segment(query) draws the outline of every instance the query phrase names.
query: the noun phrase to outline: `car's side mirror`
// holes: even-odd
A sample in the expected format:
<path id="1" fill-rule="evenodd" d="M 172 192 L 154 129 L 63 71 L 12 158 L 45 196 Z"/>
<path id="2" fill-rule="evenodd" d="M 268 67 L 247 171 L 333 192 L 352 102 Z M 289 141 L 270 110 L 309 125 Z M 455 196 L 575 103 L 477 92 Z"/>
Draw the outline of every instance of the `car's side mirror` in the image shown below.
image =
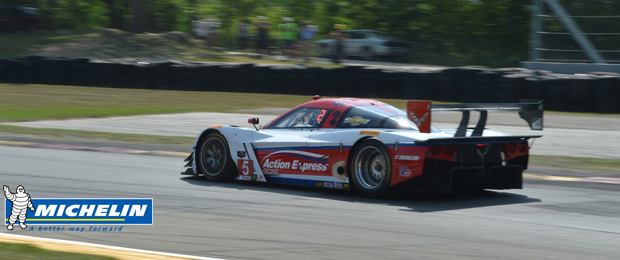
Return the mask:
<path id="1" fill-rule="evenodd" d="M 259 124 L 259 118 L 249 118 L 248 121 L 248 123 L 253 124 L 253 125 L 258 132 L 258 127 L 257 129 L 256 125 Z"/>

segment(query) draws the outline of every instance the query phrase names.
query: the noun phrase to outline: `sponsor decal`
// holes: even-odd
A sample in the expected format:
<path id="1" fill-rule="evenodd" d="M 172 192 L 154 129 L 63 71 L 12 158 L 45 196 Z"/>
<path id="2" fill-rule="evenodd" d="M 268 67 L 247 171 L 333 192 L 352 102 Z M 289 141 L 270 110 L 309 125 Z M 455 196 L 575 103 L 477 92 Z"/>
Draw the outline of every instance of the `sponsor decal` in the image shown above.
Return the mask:
<path id="1" fill-rule="evenodd" d="M 324 185 L 323 186 L 327 188 L 332 188 L 334 187 L 334 183 L 332 182 L 324 182 Z"/>
<path id="2" fill-rule="evenodd" d="M 484 159 L 489 151 L 490 145 L 485 145 L 483 146 L 477 146 L 477 149 L 475 149 L 481 160 L 485 160 Z M 484 151 L 481 151 L 481 149 L 484 149 Z"/>
<path id="3" fill-rule="evenodd" d="M 344 122 L 347 123 L 352 124 L 350 125 L 355 126 L 363 124 L 367 124 L 370 120 L 370 119 L 363 118 L 359 116 L 354 116 L 356 117 L 349 118 L 345 118 Z"/>
<path id="4" fill-rule="evenodd" d="M 9 230 L 13 229 L 15 224 L 19 221 L 19 225 L 23 230 L 27 227 L 26 223 L 36 225 L 153 225 L 153 199 L 131 198 L 104 198 L 98 199 L 78 198 L 31 198 L 29 194 L 24 192 L 24 187 L 19 185 L 16 193 L 12 193 L 8 186 L 3 186 L 5 198 L 5 207 L 4 222 Z M 88 231 L 93 231 L 93 227 Z M 100 231 L 96 227 L 96 231 Z"/>
<path id="5" fill-rule="evenodd" d="M 534 130 L 542 130 L 542 122 L 543 122 L 542 118 L 532 118 L 532 124 L 531 128 Z"/>
<path id="6" fill-rule="evenodd" d="M 412 174 L 411 170 L 407 167 L 404 166 L 399 169 L 400 176 L 401 175 L 403 177 L 410 177 Z"/>
<path id="7" fill-rule="evenodd" d="M 379 131 L 367 130 L 363 130 L 358 134 L 363 135 L 368 135 L 377 136 L 381 133 Z"/>
<path id="8" fill-rule="evenodd" d="M 408 119 L 415 123 L 418 127 L 421 133 L 430 133 L 431 109 L 431 102 L 427 101 L 408 101 L 407 103 Z"/>
<path id="9" fill-rule="evenodd" d="M 418 161 L 420 160 L 420 156 L 403 155 L 395 155 L 395 160 L 405 160 L 414 161 Z"/>
<path id="10" fill-rule="evenodd" d="M 338 182 L 337 182 L 335 183 L 334 184 L 334 188 L 339 189 L 343 189 L 343 184 Z"/>
<path id="11" fill-rule="evenodd" d="M 270 174 L 287 173 L 326 172 L 328 169 L 328 163 L 329 155 L 325 155 L 301 151 L 288 150 L 284 150 L 269 154 L 260 162 L 264 173 Z"/>
<path id="12" fill-rule="evenodd" d="M 419 118 L 411 111 L 409 111 L 410 115 L 413 120 L 414 124 L 415 122 L 417 126 L 420 127 L 422 123 L 424 123 L 428 118 L 430 113 L 428 112 L 426 112 L 423 116 Z"/>
<path id="13" fill-rule="evenodd" d="M 32 204 L 35 208 L 28 219 L 28 224 L 47 225 L 134 225 L 153 225 L 153 199 L 127 199 L 123 198 L 97 199 L 65 199 L 59 198 L 51 199 L 32 199 Z M 12 204 L 7 202 L 5 208 L 6 214 L 5 223 L 10 224 L 14 222 L 7 212 L 11 210 Z"/>

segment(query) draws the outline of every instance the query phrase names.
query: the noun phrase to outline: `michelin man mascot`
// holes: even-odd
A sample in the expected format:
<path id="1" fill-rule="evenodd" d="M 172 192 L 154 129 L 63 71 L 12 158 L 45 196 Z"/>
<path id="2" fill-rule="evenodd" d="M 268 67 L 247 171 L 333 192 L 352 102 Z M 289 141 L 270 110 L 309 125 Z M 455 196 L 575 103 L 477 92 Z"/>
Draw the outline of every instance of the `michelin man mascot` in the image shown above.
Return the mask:
<path id="1" fill-rule="evenodd" d="M 9 223 L 7 227 L 8 230 L 13 230 L 13 226 L 17 219 L 20 221 L 19 226 L 23 229 L 27 228 L 27 225 L 25 224 L 27 211 L 28 207 L 31 211 L 36 211 L 31 201 L 30 195 L 26 193 L 24 188 L 21 184 L 17 188 L 16 193 L 11 193 L 8 186 L 4 185 L 3 186 L 5 196 L 8 200 L 12 202 L 12 210 L 11 214 L 9 218 Z"/>

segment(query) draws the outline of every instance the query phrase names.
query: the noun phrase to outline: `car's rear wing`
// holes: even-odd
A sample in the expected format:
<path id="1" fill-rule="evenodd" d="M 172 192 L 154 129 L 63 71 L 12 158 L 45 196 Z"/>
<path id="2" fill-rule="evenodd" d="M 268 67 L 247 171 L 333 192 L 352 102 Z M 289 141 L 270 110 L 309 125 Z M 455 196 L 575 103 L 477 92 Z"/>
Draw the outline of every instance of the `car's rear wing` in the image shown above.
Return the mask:
<path id="1" fill-rule="evenodd" d="M 508 111 L 515 110 L 519 111 L 520 117 L 526 121 L 532 130 L 543 130 L 543 101 L 539 100 L 522 100 L 518 103 L 477 103 L 455 104 L 433 104 L 429 101 L 408 101 L 407 106 L 407 117 L 417 125 L 421 133 L 430 133 L 431 121 L 431 112 L 435 111 L 442 112 L 461 111 L 463 115 L 454 137 L 465 137 L 467 132 L 468 122 L 469 124 L 470 111 L 480 111 L 480 117 L 478 122 L 471 135 L 472 137 L 481 136 L 486 124 L 488 111 Z"/>

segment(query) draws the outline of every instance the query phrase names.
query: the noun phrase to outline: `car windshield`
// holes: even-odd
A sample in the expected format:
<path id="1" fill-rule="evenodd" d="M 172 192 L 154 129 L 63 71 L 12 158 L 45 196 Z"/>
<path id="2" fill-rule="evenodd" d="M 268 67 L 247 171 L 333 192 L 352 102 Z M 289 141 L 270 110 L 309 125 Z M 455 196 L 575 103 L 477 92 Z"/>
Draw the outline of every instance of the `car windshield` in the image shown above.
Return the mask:
<path id="1" fill-rule="evenodd" d="M 322 126 L 323 120 L 331 111 L 327 109 L 314 108 L 304 107 L 300 107 L 284 116 L 276 121 L 270 128 L 318 128 Z"/>
<path id="2" fill-rule="evenodd" d="M 381 32 L 373 32 L 374 36 L 381 39 L 392 39 L 393 37 L 385 33 Z"/>

